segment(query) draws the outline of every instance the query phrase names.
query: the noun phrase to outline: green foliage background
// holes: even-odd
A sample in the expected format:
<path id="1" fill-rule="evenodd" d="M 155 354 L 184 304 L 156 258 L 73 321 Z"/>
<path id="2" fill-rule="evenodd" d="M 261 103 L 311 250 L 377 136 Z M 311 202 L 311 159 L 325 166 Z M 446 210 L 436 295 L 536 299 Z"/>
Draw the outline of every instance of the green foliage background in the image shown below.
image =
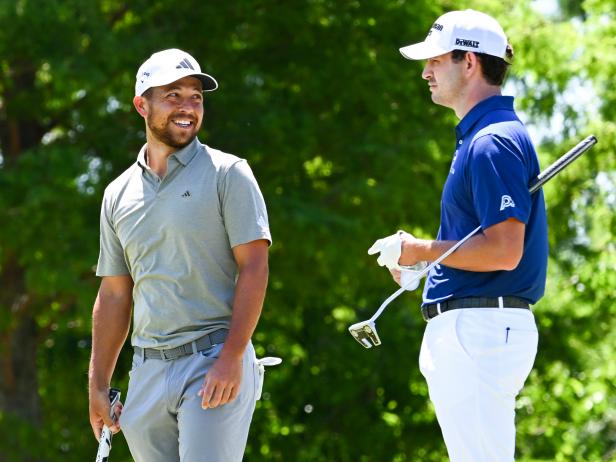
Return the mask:
<path id="1" fill-rule="evenodd" d="M 206 118 L 200 140 L 248 159 L 266 196 L 275 244 L 271 247 L 270 285 L 262 319 L 253 341 L 259 355 L 281 355 L 284 364 L 267 372 L 264 397 L 257 405 L 245 461 L 444 461 L 446 454 L 424 384 L 416 363 L 424 324 L 418 311 L 419 292 L 396 299 L 378 323 L 384 344 L 374 351 L 361 349 L 345 330 L 350 323 L 369 317 L 396 285 L 365 251 L 375 239 L 401 228 L 422 237 L 434 237 L 438 226 L 438 203 L 453 147 L 454 113 L 431 103 L 419 64 L 402 59 L 397 47 L 423 39 L 433 20 L 447 10 L 472 7 L 495 15 L 508 33 L 517 56 L 507 88 L 534 133 L 544 167 L 589 133 L 596 134 L 601 143 L 546 187 L 551 250 L 547 296 L 534 308 L 540 328 L 540 353 L 518 404 L 518 461 L 616 461 L 616 320 L 616 253 L 614 248 L 616 195 L 616 91 L 614 87 L 616 24 L 614 0 L 561 1 L 561 9 L 545 16 L 528 0 L 408 0 L 368 1 L 354 0 L 240 1 L 0 0 L 0 461 L 80 461 L 92 459 L 97 449 L 87 417 L 87 367 L 90 344 L 90 314 L 98 283 L 93 273 L 98 251 L 98 216 L 103 187 L 131 163 L 144 140 L 143 123 L 131 106 L 135 69 L 154 51 L 175 46 L 191 52 L 222 86 L 206 99 Z M 115 384 L 125 390 L 131 351 L 127 344 L 116 369 Z M 111 454 L 114 462 L 132 460 L 120 435 Z"/>

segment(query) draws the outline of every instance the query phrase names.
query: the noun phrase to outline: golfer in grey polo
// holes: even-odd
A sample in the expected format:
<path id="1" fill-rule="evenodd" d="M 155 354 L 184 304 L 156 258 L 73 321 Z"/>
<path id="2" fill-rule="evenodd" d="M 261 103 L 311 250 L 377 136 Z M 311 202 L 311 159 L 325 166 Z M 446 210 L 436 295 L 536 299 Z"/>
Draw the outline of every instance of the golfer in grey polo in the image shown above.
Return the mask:
<path id="1" fill-rule="evenodd" d="M 103 277 L 93 311 L 93 343 L 89 374 L 90 420 L 97 439 L 104 423 L 116 432 L 122 429 L 136 462 L 203 461 L 231 462 L 242 460 L 251 419 L 263 376 L 250 341 L 261 311 L 268 278 L 267 253 L 271 239 L 264 200 L 247 161 L 204 145 L 196 138 L 203 119 L 203 92 L 217 89 L 215 78 L 203 73 L 194 58 L 181 50 L 173 49 L 154 53 L 137 72 L 134 106 L 146 122 L 146 143 L 139 153 L 136 162 L 106 188 L 102 205 L 100 247 L 97 275 Z M 135 351 L 126 401 L 117 424 L 110 419 L 107 395 L 117 358 L 129 331 L 132 310 L 134 314 L 131 342 Z"/>

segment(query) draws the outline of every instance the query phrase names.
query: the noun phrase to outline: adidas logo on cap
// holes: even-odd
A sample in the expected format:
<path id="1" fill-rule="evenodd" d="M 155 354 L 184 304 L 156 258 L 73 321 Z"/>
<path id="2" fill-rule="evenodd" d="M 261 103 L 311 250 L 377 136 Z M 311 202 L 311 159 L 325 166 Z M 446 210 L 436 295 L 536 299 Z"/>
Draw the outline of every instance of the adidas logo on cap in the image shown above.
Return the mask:
<path id="1" fill-rule="evenodd" d="M 192 76 L 202 81 L 203 91 L 212 91 L 218 89 L 218 82 L 211 76 L 202 72 L 198 63 L 190 54 L 178 49 L 168 49 L 152 54 L 150 58 L 141 65 L 137 73 L 135 88 L 135 95 L 140 96 L 150 88 L 166 85 L 188 76 Z"/>

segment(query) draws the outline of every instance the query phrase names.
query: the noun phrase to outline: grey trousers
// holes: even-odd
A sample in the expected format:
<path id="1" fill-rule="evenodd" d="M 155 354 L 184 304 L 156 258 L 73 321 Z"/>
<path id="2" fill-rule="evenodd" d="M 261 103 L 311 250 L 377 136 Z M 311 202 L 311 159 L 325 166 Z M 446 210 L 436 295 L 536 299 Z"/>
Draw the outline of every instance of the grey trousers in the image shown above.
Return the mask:
<path id="1" fill-rule="evenodd" d="M 204 351 L 169 361 L 158 359 L 144 359 L 139 355 L 134 355 L 127 397 L 120 420 L 120 424 L 132 455 L 136 462 L 241 462 L 243 455 L 260 384 L 263 377 L 256 362 L 253 346 L 248 344 L 243 360 L 243 373 L 239 394 L 234 401 L 219 407 L 205 410 L 201 409 L 201 399 L 197 394 L 202 385 L 206 373 L 218 356 L 222 345 L 216 345 Z"/>

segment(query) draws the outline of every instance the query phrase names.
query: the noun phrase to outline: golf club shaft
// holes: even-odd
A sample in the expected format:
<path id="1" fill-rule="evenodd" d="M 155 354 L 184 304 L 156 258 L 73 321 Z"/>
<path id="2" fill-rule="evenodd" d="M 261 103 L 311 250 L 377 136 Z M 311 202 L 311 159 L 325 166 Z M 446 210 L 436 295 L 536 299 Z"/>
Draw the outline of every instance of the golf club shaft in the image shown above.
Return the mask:
<path id="1" fill-rule="evenodd" d="M 558 159 L 537 176 L 531 183 L 529 187 L 529 193 L 532 194 L 542 187 L 548 181 L 561 171 L 585 152 L 597 143 L 597 139 L 594 135 L 590 135 L 579 143 L 573 148 Z M 376 312 L 370 319 L 371 322 L 375 321 L 389 304 L 402 293 L 412 284 L 425 275 L 437 265 L 467 241 L 481 229 L 480 225 L 455 244 L 438 258 L 408 281 L 403 287 L 401 287 L 384 301 Z"/>
<path id="2" fill-rule="evenodd" d="M 406 288 L 425 275 L 433 268 L 446 258 L 480 230 L 482 226 L 478 226 L 466 236 L 456 243 L 438 258 L 417 274 L 403 286 L 401 287 L 383 302 L 379 308 L 370 319 L 371 322 L 377 319 L 388 304 L 406 290 Z"/>
<path id="3" fill-rule="evenodd" d="M 529 192 L 532 194 L 544 185 L 548 181 L 561 171 L 585 152 L 597 143 L 597 139 L 594 135 L 590 135 L 579 143 L 573 148 L 558 159 L 537 176 L 529 188 Z"/>

